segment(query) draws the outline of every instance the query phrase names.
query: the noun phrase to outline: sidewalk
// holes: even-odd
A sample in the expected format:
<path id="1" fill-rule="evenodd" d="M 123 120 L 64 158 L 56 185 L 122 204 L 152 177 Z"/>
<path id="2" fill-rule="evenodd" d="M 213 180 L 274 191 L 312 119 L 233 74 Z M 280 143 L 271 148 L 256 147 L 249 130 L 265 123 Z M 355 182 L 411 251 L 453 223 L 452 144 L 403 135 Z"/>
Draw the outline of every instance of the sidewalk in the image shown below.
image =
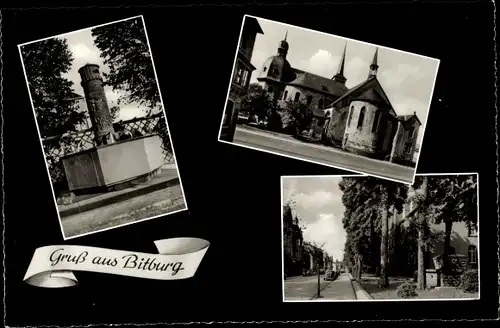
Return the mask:
<path id="1" fill-rule="evenodd" d="M 374 298 L 367 292 L 364 289 L 358 281 L 354 280 L 354 279 L 350 273 L 349 272 L 349 277 L 351 280 L 352 286 L 354 291 L 356 295 L 356 299 L 361 300 L 373 300 Z"/>
<path id="2" fill-rule="evenodd" d="M 342 274 L 330 284 L 323 290 L 321 291 L 319 299 L 316 297 L 312 300 L 356 300 L 357 298 L 350 277 L 346 274 Z"/>
<path id="3" fill-rule="evenodd" d="M 112 204 L 163 189 L 180 184 L 176 164 L 167 164 L 162 167 L 160 173 L 150 180 L 136 185 L 132 187 L 121 190 L 97 194 L 90 197 L 84 197 L 79 200 L 75 198 L 76 201 L 68 205 L 58 205 L 59 214 L 61 218 L 92 210 L 104 206 Z"/>

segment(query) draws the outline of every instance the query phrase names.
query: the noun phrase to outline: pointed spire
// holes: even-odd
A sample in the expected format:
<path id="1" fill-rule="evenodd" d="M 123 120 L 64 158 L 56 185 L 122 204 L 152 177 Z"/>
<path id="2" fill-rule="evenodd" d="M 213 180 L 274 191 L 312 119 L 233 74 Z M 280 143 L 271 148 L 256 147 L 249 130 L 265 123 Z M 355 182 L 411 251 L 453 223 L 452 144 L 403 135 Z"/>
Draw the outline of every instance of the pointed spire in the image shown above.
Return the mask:
<path id="1" fill-rule="evenodd" d="M 372 63 L 371 65 L 373 66 L 377 66 L 378 68 L 378 63 L 377 65 L 378 59 L 378 47 L 377 47 L 373 58 Z"/>
<path id="2" fill-rule="evenodd" d="M 337 72 L 332 79 L 341 83 L 345 83 L 346 81 L 344 74 L 345 61 L 346 53 L 347 42 L 346 42 L 340 62 L 338 68 Z"/>
<path id="3" fill-rule="evenodd" d="M 378 66 L 379 68 L 377 61 L 378 63 L 378 47 L 377 47 L 373 58 L 372 63 L 370 66 L 370 69 L 368 78 L 376 77 L 378 69 Z"/>
<path id="4" fill-rule="evenodd" d="M 287 41 L 287 39 L 288 31 L 286 31 L 284 40 Z"/>
<path id="5" fill-rule="evenodd" d="M 337 75 L 339 75 L 343 76 L 344 74 L 344 69 L 345 63 L 346 51 L 347 43 L 346 41 L 340 63 L 339 64 Z"/>

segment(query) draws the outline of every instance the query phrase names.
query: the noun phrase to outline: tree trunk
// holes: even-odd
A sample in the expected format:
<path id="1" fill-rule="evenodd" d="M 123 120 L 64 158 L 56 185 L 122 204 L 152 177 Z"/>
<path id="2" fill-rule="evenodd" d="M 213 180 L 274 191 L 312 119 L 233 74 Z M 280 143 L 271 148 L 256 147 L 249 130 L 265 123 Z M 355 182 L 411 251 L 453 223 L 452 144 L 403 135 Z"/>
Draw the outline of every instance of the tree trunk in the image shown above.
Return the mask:
<path id="1" fill-rule="evenodd" d="M 451 241 L 451 237 L 453 222 L 449 217 L 445 221 L 445 235 L 444 242 L 443 263 L 443 271 L 447 272 L 447 271 L 449 267 L 449 260 Z"/>
<path id="2" fill-rule="evenodd" d="M 424 290 L 425 288 L 425 256 L 424 258 L 425 252 L 424 235 L 425 233 L 423 228 L 420 228 L 418 232 L 418 255 L 417 259 L 418 263 L 417 280 L 417 289 L 420 290 Z"/>
<path id="3" fill-rule="evenodd" d="M 379 287 L 384 288 L 389 287 L 388 270 L 388 209 L 385 205 L 382 210 L 381 216 L 381 221 L 382 225 L 381 230 L 381 237 L 380 258 L 380 276 Z"/>
<path id="4" fill-rule="evenodd" d="M 356 263 L 357 269 L 356 276 L 356 280 L 361 280 L 361 276 L 362 262 L 360 257 L 358 255 L 357 260 L 357 265 Z"/>

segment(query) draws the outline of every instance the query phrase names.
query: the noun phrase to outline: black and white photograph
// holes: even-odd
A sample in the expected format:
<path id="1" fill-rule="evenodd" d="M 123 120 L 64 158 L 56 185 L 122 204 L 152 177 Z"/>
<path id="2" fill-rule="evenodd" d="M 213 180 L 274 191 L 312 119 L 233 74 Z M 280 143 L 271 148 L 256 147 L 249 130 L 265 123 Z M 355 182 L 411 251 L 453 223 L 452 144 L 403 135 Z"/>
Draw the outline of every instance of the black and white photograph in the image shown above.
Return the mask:
<path id="1" fill-rule="evenodd" d="M 479 226 L 478 173 L 451 173 L 447 174 L 417 174 L 413 186 L 369 176 L 283 176 L 281 182 L 282 201 L 283 297 L 285 302 L 324 301 L 392 301 L 419 300 L 464 300 L 479 299 Z"/>
<path id="2" fill-rule="evenodd" d="M 64 239 L 68 239 L 102 231 L 186 210 L 187 206 L 167 122 L 143 17 L 138 16 L 18 45 L 41 144 Z"/>
<path id="3" fill-rule="evenodd" d="M 233 66 L 233 70 L 219 133 L 219 141 L 304 161 L 410 184 L 413 183 L 440 61 L 433 58 L 341 37 L 252 16 L 245 15 L 243 21 Z"/>

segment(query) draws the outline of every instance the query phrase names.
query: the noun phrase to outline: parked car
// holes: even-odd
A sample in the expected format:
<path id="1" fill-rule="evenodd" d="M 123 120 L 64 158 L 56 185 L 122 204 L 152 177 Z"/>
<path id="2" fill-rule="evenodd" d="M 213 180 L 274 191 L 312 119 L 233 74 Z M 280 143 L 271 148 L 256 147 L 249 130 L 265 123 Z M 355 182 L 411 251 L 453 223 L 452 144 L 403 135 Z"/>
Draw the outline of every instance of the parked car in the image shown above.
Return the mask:
<path id="1" fill-rule="evenodd" d="M 337 277 L 337 275 L 335 271 L 329 269 L 329 270 L 326 271 L 324 278 L 325 281 L 332 281 L 336 279 Z"/>

